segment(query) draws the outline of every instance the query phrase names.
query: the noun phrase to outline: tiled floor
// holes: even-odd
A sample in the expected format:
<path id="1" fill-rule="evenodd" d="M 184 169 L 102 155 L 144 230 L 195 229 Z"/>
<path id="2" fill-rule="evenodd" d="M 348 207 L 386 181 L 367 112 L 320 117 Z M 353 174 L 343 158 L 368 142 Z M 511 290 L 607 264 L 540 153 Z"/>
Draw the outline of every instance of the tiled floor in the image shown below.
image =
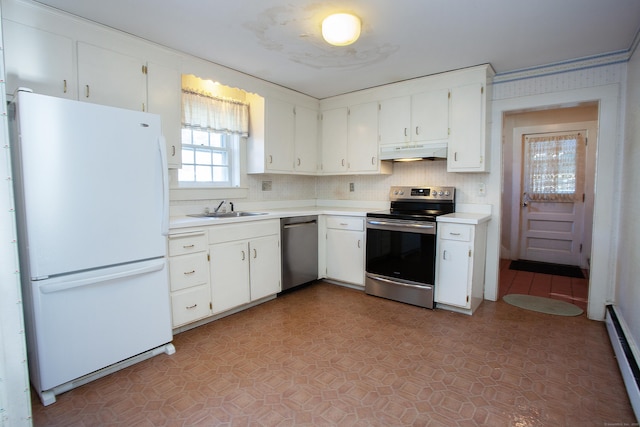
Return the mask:
<path id="1" fill-rule="evenodd" d="M 584 315 L 575 317 L 554 316 L 523 310 L 505 303 L 485 301 L 473 316 L 420 308 L 366 295 L 362 292 L 320 282 L 261 305 L 175 336 L 176 355 L 161 355 L 58 396 L 58 402 L 45 408 L 33 401 L 35 426 L 482 426 L 583 426 L 630 425 L 635 421 L 603 323 L 588 320 Z"/>
<path id="2" fill-rule="evenodd" d="M 588 297 L 588 270 L 582 270 L 586 278 L 575 278 L 519 271 L 509 269 L 510 260 L 504 259 L 500 259 L 500 278 L 499 297 L 501 298 L 507 294 L 525 294 L 538 296 L 562 300 L 573 304 L 581 308 L 586 312 Z"/>

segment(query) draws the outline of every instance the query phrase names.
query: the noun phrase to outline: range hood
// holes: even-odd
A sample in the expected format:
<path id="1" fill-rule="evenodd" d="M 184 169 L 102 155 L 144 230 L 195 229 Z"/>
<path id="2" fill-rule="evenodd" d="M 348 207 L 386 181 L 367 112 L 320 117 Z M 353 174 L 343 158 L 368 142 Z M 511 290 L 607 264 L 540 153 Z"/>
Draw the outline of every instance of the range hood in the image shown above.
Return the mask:
<path id="1" fill-rule="evenodd" d="M 406 144 L 390 145 L 384 145 L 380 147 L 380 160 L 386 160 L 401 161 L 421 159 L 446 159 L 447 153 L 448 143 L 440 141 L 438 142 L 427 142 L 410 145 Z"/>

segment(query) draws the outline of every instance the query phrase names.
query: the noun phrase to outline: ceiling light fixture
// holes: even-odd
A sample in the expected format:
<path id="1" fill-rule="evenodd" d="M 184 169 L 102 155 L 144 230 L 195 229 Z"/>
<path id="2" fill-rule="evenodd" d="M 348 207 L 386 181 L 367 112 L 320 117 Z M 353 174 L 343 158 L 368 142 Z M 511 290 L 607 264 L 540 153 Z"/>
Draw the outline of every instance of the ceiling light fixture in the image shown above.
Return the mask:
<path id="1" fill-rule="evenodd" d="M 357 16 L 346 13 L 338 13 L 330 15 L 323 20 L 322 25 L 322 35 L 326 42 L 335 46 L 346 46 L 355 42 L 360 35 L 361 29 L 361 21 Z"/>

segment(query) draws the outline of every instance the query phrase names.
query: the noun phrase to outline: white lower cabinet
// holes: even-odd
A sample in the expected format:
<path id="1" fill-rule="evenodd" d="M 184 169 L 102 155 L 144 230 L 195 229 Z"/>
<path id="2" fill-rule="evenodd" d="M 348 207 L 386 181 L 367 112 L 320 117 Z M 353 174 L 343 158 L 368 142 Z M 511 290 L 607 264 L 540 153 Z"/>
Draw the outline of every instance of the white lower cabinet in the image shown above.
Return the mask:
<path id="1" fill-rule="evenodd" d="M 365 251 L 365 240 L 364 219 L 358 217 L 336 216 L 327 216 L 326 221 L 326 275 L 328 279 L 333 279 L 338 281 L 360 285 L 364 285 Z"/>
<path id="2" fill-rule="evenodd" d="M 470 314 L 479 306 L 483 299 L 486 250 L 486 238 L 487 222 L 479 224 L 438 223 L 437 253 L 436 270 L 435 301 L 439 307 Z"/>
<path id="3" fill-rule="evenodd" d="M 169 266 L 172 313 L 172 323 L 174 328 L 196 321 L 211 315 L 211 291 L 209 279 L 208 250 L 207 230 L 197 230 L 195 231 L 182 232 L 169 235 Z"/>
<path id="4" fill-rule="evenodd" d="M 210 272 L 213 314 L 220 313 L 253 301 L 278 293 L 281 287 L 280 225 L 278 220 L 263 220 L 265 221 L 248 222 L 210 227 L 209 234 L 209 250 L 211 258 Z"/>

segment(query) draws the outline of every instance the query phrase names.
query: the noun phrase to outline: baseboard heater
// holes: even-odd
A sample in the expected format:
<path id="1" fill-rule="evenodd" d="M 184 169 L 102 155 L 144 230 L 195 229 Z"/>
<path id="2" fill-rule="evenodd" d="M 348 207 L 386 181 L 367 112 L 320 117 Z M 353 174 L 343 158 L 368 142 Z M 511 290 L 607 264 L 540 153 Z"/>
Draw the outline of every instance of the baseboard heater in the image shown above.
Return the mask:
<path id="1" fill-rule="evenodd" d="M 635 344 L 632 336 L 623 318 L 618 315 L 616 308 L 612 305 L 607 305 L 606 310 L 605 321 L 608 332 L 618 363 L 623 379 L 636 419 L 640 421 L 640 369 L 632 348 L 631 344 Z"/>

